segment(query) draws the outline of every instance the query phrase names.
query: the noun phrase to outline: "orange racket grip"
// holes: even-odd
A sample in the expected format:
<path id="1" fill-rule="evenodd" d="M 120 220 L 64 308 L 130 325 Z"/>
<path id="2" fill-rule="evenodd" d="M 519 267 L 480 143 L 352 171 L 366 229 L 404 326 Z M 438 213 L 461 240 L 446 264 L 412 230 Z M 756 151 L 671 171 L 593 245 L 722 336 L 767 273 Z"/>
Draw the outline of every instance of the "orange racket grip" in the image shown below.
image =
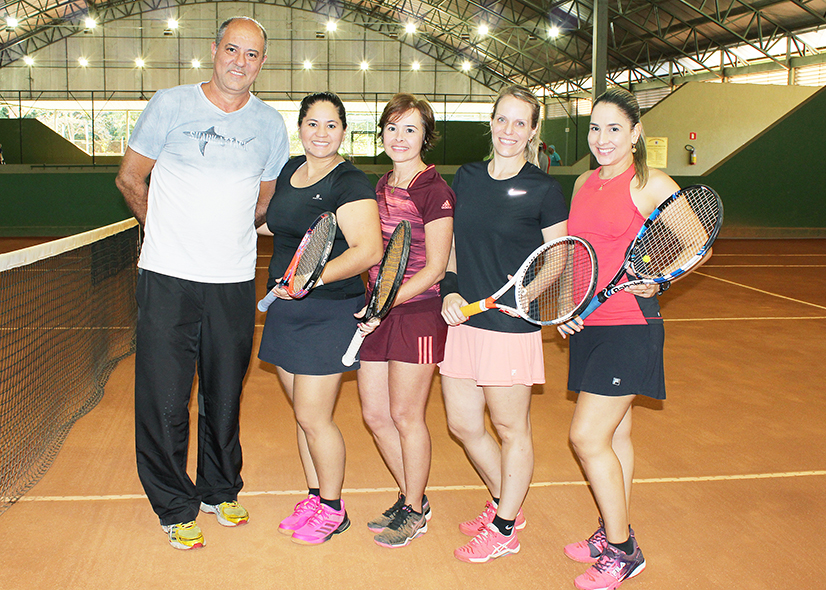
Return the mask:
<path id="1" fill-rule="evenodd" d="M 459 310 L 467 317 L 478 314 L 491 309 L 495 308 L 495 301 L 492 296 L 487 298 L 464 306 Z"/>

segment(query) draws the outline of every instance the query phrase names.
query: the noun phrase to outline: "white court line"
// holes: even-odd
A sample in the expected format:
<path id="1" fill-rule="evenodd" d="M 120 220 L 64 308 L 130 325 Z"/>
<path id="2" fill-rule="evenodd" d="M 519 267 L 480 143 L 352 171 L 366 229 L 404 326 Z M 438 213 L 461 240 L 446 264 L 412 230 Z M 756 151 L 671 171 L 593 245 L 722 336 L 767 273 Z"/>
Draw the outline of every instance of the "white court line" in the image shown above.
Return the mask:
<path id="1" fill-rule="evenodd" d="M 695 271 L 696 274 L 719 281 L 746 289 L 752 290 L 763 294 L 814 307 L 820 309 L 826 310 L 826 306 L 824 306 L 780 295 L 736 282 L 724 279 L 698 271 Z"/>
<path id="2" fill-rule="evenodd" d="M 790 478 L 803 477 L 826 476 L 826 470 L 728 475 L 633 479 L 634 484 L 667 483 L 689 483 L 719 481 L 733 481 Z M 17 502 L 63 502 L 86 501 L 108 501 L 146 499 L 145 494 L 124 494 L 122 495 L 62 496 L 24 496 Z M 270 491 L 241 491 L 238 496 L 302 496 L 307 494 L 306 490 L 274 490 Z M 588 482 L 584 481 L 536 482 L 529 486 L 533 488 L 587 486 Z M 464 486 L 428 486 L 428 491 L 450 491 L 483 490 L 487 488 L 483 485 L 466 485 Z M 397 488 L 364 488 L 360 489 L 343 489 L 342 494 L 367 494 L 397 492 Z"/>

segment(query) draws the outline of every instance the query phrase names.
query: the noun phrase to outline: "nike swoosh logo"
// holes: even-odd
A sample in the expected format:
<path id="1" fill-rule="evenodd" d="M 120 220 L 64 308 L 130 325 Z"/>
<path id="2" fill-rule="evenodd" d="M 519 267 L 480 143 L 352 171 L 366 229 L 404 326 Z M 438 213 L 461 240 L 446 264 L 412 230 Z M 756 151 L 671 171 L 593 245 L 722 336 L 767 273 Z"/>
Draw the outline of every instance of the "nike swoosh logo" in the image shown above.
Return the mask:
<path id="1" fill-rule="evenodd" d="M 508 190 L 508 195 L 511 196 L 520 196 L 525 195 L 527 191 L 524 190 L 514 189 L 513 188 Z"/>

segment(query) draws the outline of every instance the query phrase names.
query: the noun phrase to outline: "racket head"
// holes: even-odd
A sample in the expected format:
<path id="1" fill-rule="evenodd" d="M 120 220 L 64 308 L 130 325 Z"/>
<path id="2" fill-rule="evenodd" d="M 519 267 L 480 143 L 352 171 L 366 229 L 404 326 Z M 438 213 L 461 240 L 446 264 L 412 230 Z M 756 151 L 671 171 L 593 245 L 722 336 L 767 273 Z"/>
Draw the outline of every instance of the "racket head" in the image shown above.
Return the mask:
<path id="1" fill-rule="evenodd" d="M 701 261 L 711 247 L 718 234 L 723 222 L 723 202 L 713 189 L 704 185 L 692 185 L 679 190 L 664 201 L 645 222 L 632 245 L 627 267 L 638 278 L 661 282 L 673 279 L 689 271 Z"/>
<path id="2" fill-rule="evenodd" d="M 555 325 L 563 323 L 578 315 L 589 303 L 594 296 L 598 273 L 597 257 L 591 244 L 585 239 L 573 236 L 566 236 L 546 243 L 532 253 L 516 273 L 515 287 L 516 311 L 522 318 L 539 325 Z"/>
<path id="3" fill-rule="evenodd" d="M 307 231 L 300 244 L 282 280 L 282 285 L 292 297 L 297 298 L 305 296 L 312 288 L 320 277 L 331 253 L 337 229 L 337 222 L 334 213 L 328 211 L 323 213 L 316 218 Z"/>
<path id="4" fill-rule="evenodd" d="M 383 318 L 390 310 L 403 280 L 409 256 L 412 233 L 410 221 L 404 220 L 397 225 L 391 236 L 385 249 L 384 253 L 367 307 L 365 314 L 365 320 L 375 317 Z"/>

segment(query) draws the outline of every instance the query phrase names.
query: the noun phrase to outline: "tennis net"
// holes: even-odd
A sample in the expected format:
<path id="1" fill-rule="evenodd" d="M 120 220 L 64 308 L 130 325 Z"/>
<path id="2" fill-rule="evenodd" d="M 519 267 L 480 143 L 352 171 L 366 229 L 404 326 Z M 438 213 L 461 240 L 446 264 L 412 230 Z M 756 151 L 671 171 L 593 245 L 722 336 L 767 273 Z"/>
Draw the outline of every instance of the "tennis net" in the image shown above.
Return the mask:
<path id="1" fill-rule="evenodd" d="M 117 362 L 134 351 L 137 310 L 134 293 L 137 275 L 136 264 L 139 246 L 139 229 L 133 219 L 71 237 L 0 255 L 0 514 L 37 483 L 51 465 L 74 422 L 92 409 L 102 397 L 104 386 Z"/>

